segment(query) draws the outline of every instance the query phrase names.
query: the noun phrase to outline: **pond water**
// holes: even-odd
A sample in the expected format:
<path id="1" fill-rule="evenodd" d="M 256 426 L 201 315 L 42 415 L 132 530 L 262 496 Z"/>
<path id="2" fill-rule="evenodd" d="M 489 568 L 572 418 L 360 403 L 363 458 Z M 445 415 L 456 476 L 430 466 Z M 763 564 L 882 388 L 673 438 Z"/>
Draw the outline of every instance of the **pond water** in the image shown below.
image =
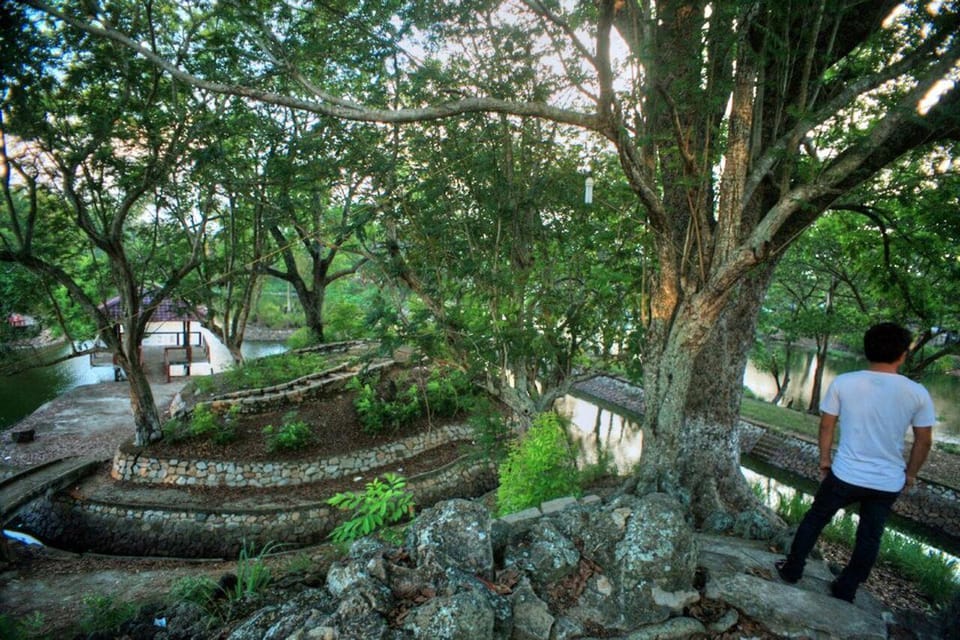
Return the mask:
<path id="1" fill-rule="evenodd" d="M 91 367 L 88 357 L 79 357 L 70 359 L 51 366 L 30 369 L 11 376 L 0 376 L 0 430 L 14 424 L 47 402 L 77 386 L 113 380 L 113 367 Z M 39 358 L 49 360 L 67 355 L 69 351 L 69 345 L 60 345 L 41 350 Z"/>
<path id="2" fill-rule="evenodd" d="M 941 374 L 929 374 L 919 380 L 930 392 L 937 414 L 937 423 L 934 430 L 934 437 L 938 440 L 960 443 L 960 376 Z M 801 352 L 795 357 L 790 369 L 790 381 L 785 396 L 780 404 L 802 410 L 808 406 L 813 385 L 816 362 L 814 352 Z M 769 401 L 776 396 L 776 386 L 772 375 L 760 370 L 750 360 L 744 374 L 744 385 L 754 396 Z M 824 371 L 823 386 L 824 391 L 833 379 L 839 374 L 864 368 L 867 364 L 863 359 L 851 356 L 847 357 L 831 354 Z"/>

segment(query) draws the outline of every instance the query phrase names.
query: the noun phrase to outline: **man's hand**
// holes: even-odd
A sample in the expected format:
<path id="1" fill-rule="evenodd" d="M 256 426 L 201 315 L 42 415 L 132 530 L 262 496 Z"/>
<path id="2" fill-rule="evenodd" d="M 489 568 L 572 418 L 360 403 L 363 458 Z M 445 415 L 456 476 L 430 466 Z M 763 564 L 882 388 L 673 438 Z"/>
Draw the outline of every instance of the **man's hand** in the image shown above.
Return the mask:
<path id="1" fill-rule="evenodd" d="M 932 445 L 932 428 L 928 427 L 913 427 L 913 433 L 914 437 L 913 442 L 905 471 L 906 480 L 904 490 L 912 490 L 915 486 L 918 473 L 926 459 Z"/>
<path id="2" fill-rule="evenodd" d="M 822 482 L 830 472 L 832 463 L 831 454 L 834 438 L 834 434 L 838 420 L 838 416 L 826 413 L 822 413 L 820 417 L 818 439 L 819 455 L 819 477 Z"/>

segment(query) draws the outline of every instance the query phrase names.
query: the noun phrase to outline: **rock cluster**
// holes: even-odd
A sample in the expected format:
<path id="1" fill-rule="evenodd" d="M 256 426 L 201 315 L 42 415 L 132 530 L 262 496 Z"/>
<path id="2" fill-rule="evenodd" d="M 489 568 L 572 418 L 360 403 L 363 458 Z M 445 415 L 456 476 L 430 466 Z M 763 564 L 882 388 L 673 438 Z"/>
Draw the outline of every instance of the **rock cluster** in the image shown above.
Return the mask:
<path id="1" fill-rule="evenodd" d="M 231 640 L 270 638 L 355 638 L 393 640 L 412 638 L 484 640 L 488 639 L 544 640 L 628 634 L 632 637 L 683 637 L 706 630 L 698 620 L 681 616 L 684 608 L 701 597 L 692 586 L 699 556 L 697 539 L 678 502 L 662 493 L 643 496 L 621 496 L 609 502 L 578 503 L 562 511 L 530 519 L 494 520 L 483 505 L 459 499 L 443 502 L 423 512 L 409 528 L 402 548 L 386 546 L 369 538 L 355 542 L 346 560 L 329 570 L 325 588 L 305 590 L 286 603 L 261 610 L 232 632 Z"/>

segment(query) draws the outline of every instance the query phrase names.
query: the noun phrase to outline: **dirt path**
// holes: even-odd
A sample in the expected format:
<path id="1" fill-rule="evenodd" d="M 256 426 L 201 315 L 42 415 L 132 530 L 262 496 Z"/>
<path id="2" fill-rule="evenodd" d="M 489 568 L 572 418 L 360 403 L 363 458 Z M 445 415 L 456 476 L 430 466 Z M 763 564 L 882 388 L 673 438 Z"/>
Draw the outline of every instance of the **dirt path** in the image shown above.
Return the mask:
<path id="1" fill-rule="evenodd" d="M 116 606 L 126 603 L 138 604 L 166 599 L 175 583 L 187 577 L 205 575 L 216 581 L 222 574 L 236 570 L 234 562 L 195 562 L 170 560 L 113 558 L 72 554 L 14 543 L 15 561 L 0 574 L 0 611 L 24 621 L 38 615 L 42 617 L 42 629 L 47 634 L 70 628 L 92 610 L 85 600 L 94 597 Z"/>

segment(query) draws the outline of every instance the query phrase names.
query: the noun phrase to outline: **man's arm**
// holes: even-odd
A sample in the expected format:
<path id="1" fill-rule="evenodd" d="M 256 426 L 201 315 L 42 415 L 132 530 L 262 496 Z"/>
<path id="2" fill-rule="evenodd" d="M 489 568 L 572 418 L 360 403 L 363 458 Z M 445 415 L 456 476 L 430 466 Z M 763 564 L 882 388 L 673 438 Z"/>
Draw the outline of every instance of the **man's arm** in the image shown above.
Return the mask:
<path id="1" fill-rule="evenodd" d="M 911 448 L 906 469 L 906 480 L 905 489 L 914 486 L 918 472 L 924 463 L 931 448 L 932 444 L 932 427 L 913 427 L 913 444 Z"/>
<path id="2" fill-rule="evenodd" d="M 822 481 L 830 470 L 832 464 L 831 453 L 834 440 L 834 435 L 837 422 L 838 416 L 822 412 L 819 425 L 819 436 L 818 440 L 820 456 L 819 469 L 819 475 Z"/>

